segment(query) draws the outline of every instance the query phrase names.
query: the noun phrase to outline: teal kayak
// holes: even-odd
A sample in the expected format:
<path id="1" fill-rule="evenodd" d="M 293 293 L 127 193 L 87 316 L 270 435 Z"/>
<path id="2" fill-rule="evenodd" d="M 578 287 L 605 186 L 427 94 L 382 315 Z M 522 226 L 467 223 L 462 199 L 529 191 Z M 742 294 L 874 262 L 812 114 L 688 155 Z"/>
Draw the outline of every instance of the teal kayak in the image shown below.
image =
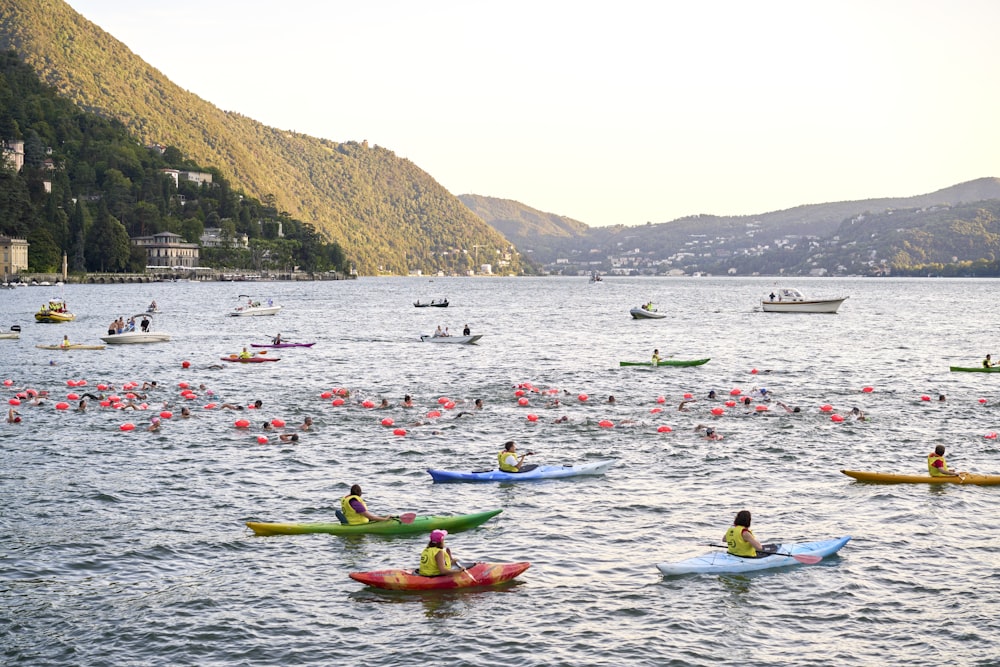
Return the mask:
<path id="1" fill-rule="evenodd" d="M 739 573 L 795 565 L 801 562 L 793 556 L 817 557 L 822 558 L 836 553 L 851 539 L 851 535 L 823 541 L 800 543 L 777 544 L 775 554 L 752 558 L 731 555 L 727 551 L 721 550 L 675 562 L 660 563 L 656 566 L 663 575 L 677 575 L 697 573 Z"/>
<path id="2" fill-rule="evenodd" d="M 352 525 L 338 523 L 283 523 L 245 522 L 256 535 L 263 536 L 321 533 L 340 535 L 376 534 L 385 535 L 401 535 L 427 533 L 434 529 L 442 529 L 455 532 L 471 529 L 482 524 L 501 513 L 502 508 L 478 513 L 449 516 L 417 516 L 409 524 L 396 519 Z"/>
<path id="3" fill-rule="evenodd" d="M 657 366 L 661 367 L 665 366 L 680 367 L 698 366 L 706 364 L 711 358 L 703 358 L 705 359 L 686 360 L 664 359 L 659 360 Z M 619 361 L 621 367 L 630 366 L 642 366 L 653 367 L 652 361 L 646 361 L 642 362 L 636 361 Z"/>

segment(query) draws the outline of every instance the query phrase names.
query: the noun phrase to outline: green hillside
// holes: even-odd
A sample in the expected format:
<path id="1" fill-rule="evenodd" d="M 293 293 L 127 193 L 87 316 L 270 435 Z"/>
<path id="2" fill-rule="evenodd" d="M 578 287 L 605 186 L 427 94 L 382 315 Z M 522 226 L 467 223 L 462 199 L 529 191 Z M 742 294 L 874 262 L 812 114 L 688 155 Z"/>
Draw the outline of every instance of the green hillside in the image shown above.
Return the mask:
<path id="1" fill-rule="evenodd" d="M 492 264 L 495 273 L 520 273 L 522 262 L 509 243 L 411 161 L 397 157 L 391 150 L 355 142 L 339 143 L 269 127 L 240 114 L 223 111 L 172 83 L 111 36 L 59 0 L 0 0 L 0 49 L 13 49 L 50 85 L 81 108 L 118 120 L 142 143 L 173 146 L 199 164 L 216 168 L 236 187 L 264 201 L 273 201 L 278 209 L 313 226 L 325 237 L 340 244 L 362 274 L 388 273 L 403 274 L 411 271 L 463 273 L 474 267 L 474 246 L 479 246 L 479 262 Z"/>

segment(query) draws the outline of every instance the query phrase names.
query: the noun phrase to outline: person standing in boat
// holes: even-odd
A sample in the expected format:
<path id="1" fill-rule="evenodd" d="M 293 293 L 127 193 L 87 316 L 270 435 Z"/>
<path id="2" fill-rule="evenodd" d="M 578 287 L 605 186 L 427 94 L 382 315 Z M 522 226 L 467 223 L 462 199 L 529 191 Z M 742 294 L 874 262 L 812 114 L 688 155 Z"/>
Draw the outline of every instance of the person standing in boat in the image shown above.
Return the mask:
<path id="1" fill-rule="evenodd" d="M 652 362 L 651 362 L 653 366 L 658 366 L 661 359 L 658 349 L 654 349 L 652 356 Z"/>
<path id="2" fill-rule="evenodd" d="M 436 529 L 431 531 L 428 544 L 423 550 L 420 557 L 420 564 L 418 570 L 418 575 L 433 577 L 460 571 L 463 569 L 453 557 L 449 548 L 445 546 L 444 542 L 448 532 L 442 529 Z"/>
<path id="3" fill-rule="evenodd" d="M 525 465 L 524 461 L 526 457 L 535 454 L 530 451 L 518 457 L 516 453 L 516 443 L 509 440 L 498 454 L 499 467 L 501 471 L 512 473 L 520 473 L 535 469 L 538 465 Z"/>
<path id="4" fill-rule="evenodd" d="M 469 325 L 465 324 L 463 331 L 463 336 L 470 336 L 471 334 L 471 330 Z"/>
<path id="5" fill-rule="evenodd" d="M 359 484 L 354 484 L 350 489 L 350 493 L 341 498 L 341 509 L 335 511 L 336 515 L 341 522 L 348 525 L 357 525 L 372 522 L 378 522 L 387 521 L 395 518 L 389 515 L 383 516 L 377 515 L 370 512 L 362 498 L 362 489 Z"/>
<path id="6" fill-rule="evenodd" d="M 937 445 L 933 453 L 928 454 L 927 461 L 929 474 L 933 477 L 950 476 L 960 476 L 962 473 L 954 471 L 948 468 L 946 461 L 944 457 L 945 451 L 944 445 Z"/>
<path id="7" fill-rule="evenodd" d="M 728 548 L 728 553 L 736 556 L 753 558 L 757 556 L 757 552 L 765 550 L 764 546 L 759 542 L 750 529 L 751 521 L 751 513 L 747 510 L 742 510 L 737 513 L 733 524 L 727 531 L 724 538 Z"/>

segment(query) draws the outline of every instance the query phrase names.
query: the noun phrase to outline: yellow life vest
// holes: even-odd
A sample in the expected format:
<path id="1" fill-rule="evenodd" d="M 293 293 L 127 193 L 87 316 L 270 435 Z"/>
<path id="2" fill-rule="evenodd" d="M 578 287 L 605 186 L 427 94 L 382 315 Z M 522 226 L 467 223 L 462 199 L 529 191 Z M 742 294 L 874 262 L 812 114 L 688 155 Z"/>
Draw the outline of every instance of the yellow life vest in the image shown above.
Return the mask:
<path id="1" fill-rule="evenodd" d="M 358 513 L 351 505 L 351 499 L 357 499 L 367 511 L 367 509 L 361 497 L 356 495 L 349 495 L 341 498 L 341 508 L 343 513 L 347 520 L 348 525 L 355 525 L 364 524 L 369 522 L 368 518 Z"/>
<path id="2" fill-rule="evenodd" d="M 450 554 L 447 550 L 439 547 L 428 546 L 421 552 L 420 563 L 418 574 L 425 576 L 437 576 L 445 573 L 441 572 L 437 564 L 436 558 L 437 552 L 443 552 L 446 567 L 450 569 L 452 565 Z"/>
<path id="3" fill-rule="evenodd" d="M 754 547 L 743 538 L 743 531 L 745 530 L 753 534 L 747 527 L 733 525 L 727 530 L 725 538 L 728 546 L 728 552 L 733 555 L 747 557 L 755 557 L 757 553 Z"/>
<path id="4" fill-rule="evenodd" d="M 944 476 L 942 470 L 947 469 L 947 464 L 943 456 L 940 456 L 933 452 L 928 455 L 928 471 L 930 475 L 935 477 L 940 476 Z M 934 463 L 940 459 L 942 468 L 935 467 Z"/>
<path id="5" fill-rule="evenodd" d="M 660 356 L 657 354 L 653 354 L 652 357 L 651 363 L 655 366 L 659 365 L 660 360 Z"/>
<path id="6" fill-rule="evenodd" d="M 519 470 L 517 466 L 512 466 L 505 461 L 506 457 L 510 455 L 517 457 L 517 456 L 514 452 L 510 452 L 505 449 L 499 452 L 498 457 L 499 467 L 501 471 L 510 472 L 518 472 Z"/>

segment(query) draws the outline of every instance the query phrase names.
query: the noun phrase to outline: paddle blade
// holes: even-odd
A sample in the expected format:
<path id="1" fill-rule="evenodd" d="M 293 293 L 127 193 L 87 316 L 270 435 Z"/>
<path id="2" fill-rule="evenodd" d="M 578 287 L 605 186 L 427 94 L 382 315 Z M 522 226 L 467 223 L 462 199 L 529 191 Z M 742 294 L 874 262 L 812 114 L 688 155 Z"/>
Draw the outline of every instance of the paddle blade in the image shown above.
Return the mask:
<path id="1" fill-rule="evenodd" d="M 814 564 L 819 563 L 822 559 L 822 557 L 813 555 L 801 554 L 788 554 L 797 561 L 804 564 Z"/>
<path id="2" fill-rule="evenodd" d="M 405 513 L 399 516 L 399 521 L 404 524 L 412 524 L 417 514 L 410 512 L 412 513 Z"/>

